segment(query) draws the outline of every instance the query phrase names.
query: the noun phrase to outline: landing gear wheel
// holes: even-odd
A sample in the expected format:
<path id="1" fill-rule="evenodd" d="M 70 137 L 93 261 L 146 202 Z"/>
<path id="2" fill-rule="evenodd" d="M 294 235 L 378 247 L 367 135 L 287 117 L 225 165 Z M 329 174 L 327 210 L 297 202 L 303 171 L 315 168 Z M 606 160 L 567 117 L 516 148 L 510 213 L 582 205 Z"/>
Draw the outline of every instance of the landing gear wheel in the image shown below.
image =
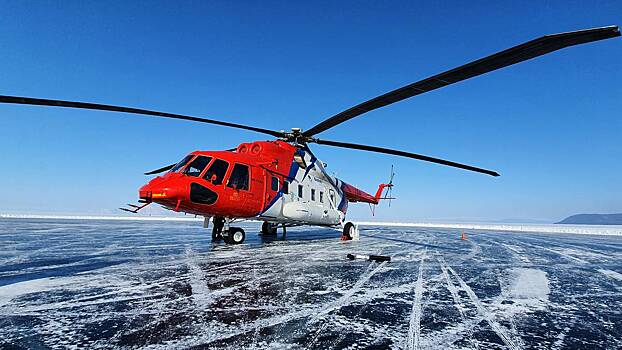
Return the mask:
<path id="1" fill-rule="evenodd" d="M 214 217 L 213 221 L 212 240 L 213 241 L 218 241 L 222 239 L 223 239 L 222 230 L 223 232 L 224 222 L 225 222 L 223 218 L 219 217 Z"/>
<path id="2" fill-rule="evenodd" d="M 277 227 L 274 225 L 266 221 L 265 220 L 262 224 L 261 230 L 262 234 L 267 235 L 276 235 L 277 233 Z"/>
<path id="3" fill-rule="evenodd" d="M 244 242 L 245 238 L 245 231 L 241 228 L 235 227 L 231 227 L 228 232 L 224 237 L 227 244 L 240 244 Z"/>
<path id="4" fill-rule="evenodd" d="M 347 222 L 344 226 L 342 235 L 341 240 L 352 240 L 353 238 L 355 229 L 356 229 L 353 223 L 349 222 Z"/>

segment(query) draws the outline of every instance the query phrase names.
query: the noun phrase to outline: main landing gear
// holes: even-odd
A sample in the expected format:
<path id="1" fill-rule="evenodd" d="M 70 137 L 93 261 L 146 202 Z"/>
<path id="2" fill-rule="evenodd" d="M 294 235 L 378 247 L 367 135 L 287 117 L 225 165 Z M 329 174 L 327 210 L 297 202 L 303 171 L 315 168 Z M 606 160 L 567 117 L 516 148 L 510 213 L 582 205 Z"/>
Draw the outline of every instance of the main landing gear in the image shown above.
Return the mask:
<path id="1" fill-rule="evenodd" d="M 359 238 L 359 233 L 358 228 L 354 223 L 350 222 L 346 222 L 343 227 L 343 230 L 342 235 L 340 239 L 345 241 L 346 240 L 358 240 Z"/>
<path id="2" fill-rule="evenodd" d="M 277 229 L 278 225 L 269 223 L 270 222 L 264 221 L 262 224 L 261 231 L 262 235 L 270 235 L 272 236 L 277 234 Z"/>
<path id="3" fill-rule="evenodd" d="M 222 239 L 225 243 L 230 244 L 240 244 L 244 242 L 245 238 L 245 232 L 242 228 L 236 227 L 230 227 L 230 220 L 226 218 L 218 217 L 214 217 L 213 222 L 212 237 L 212 241 L 218 241 Z"/>
<path id="4" fill-rule="evenodd" d="M 283 239 L 285 239 L 287 232 L 287 227 L 293 227 L 298 225 L 292 224 L 284 224 L 272 223 L 265 221 L 262 224 L 260 236 L 261 235 L 264 237 L 275 237 L 277 234 L 277 230 L 280 226 L 282 230 L 283 234 Z"/>

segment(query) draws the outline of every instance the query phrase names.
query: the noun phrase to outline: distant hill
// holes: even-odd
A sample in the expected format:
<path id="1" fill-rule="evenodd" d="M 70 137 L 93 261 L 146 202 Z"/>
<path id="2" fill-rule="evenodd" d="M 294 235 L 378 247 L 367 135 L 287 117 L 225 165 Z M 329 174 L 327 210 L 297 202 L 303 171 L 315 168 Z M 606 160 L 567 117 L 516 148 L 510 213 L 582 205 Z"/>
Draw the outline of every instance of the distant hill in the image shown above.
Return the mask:
<path id="1" fill-rule="evenodd" d="M 615 214 L 579 214 L 573 215 L 561 221 L 555 224 L 576 224 L 599 225 L 622 225 L 622 213 Z"/>

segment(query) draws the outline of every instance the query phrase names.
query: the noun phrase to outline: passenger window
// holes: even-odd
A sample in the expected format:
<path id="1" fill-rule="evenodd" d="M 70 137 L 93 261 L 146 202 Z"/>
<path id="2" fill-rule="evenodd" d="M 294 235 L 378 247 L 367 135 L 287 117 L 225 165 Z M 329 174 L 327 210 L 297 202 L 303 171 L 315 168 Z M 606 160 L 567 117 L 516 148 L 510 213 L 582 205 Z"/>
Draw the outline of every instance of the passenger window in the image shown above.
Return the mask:
<path id="1" fill-rule="evenodd" d="M 202 156 L 198 156 L 184 169 L 183 173 L 189 176 L 198 177 L 209 163 L 210 162 L 212 158 L 210 157 Z"/>
<path id="2" fill-rule="evenodd" d="M 276 192 L 277 191 L 279 190 L 279 182 L 278 178 L 273 176 L 272 178 L 271 185 L 271 189 Z"/>
<path id="3" fill-rule="evenodd" d="M 325 202 L 323 200 L 323 196 L 324 194 L 321 190 L 319 194 L 319 199 L 320 203 L 321 203 Z"/>
<path id="4" fill-rule="evenodd" d="M 329 190 L 330 201 L 332 205 L 336 205 L 335 200 L 335 194 L 333 190 Z"/>
<path id="5" fill-rule="evenodd" d="M 235 164 L 228 181 L 227 186 L 233 188 L 240 190 L 249 190 L 249 168 L 247 165 L 239 164 Z"/>
<path id="6" fill-rule="evenodd" d="M 311 200 L 314 201 L 315 201 L 315 189 L 311 189 Z"/>
<path id="7" fill-rule="evenodd" d="M 228 163 L 220 159 L 216 159 L 208 169 L 206 173 L 203 178 L 211 182 L 215 185 L 219 185 L 222 184 L 225 175 L 228 168 Z"/>
<path id="8" fill-rule="evenodd" d="M 299 198 L 303 198 L 303 185 L 298 185 L 298 196 Z"/>
<path id="9" fill-rule="evenodd" d="M 288 194 L 289 192 L 289 183 L 288 181 L 284 181 L 283 184 L 283 192 L 284 194 Z"/>

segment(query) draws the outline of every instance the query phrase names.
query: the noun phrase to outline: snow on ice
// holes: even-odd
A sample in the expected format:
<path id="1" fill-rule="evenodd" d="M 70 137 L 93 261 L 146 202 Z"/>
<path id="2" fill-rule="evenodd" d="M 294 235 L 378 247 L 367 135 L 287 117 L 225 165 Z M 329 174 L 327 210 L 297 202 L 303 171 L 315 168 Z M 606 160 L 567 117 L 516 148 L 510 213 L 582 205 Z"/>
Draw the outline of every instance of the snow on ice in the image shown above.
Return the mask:
<path id="1" fill-rule="evenodd" d="M 613 228 L 574 228 L 574 234 L 567 231 L 540 232 L 532 226 L 478 226 L 452 225 L 425 227 L 414 224 L 361 224 L 361 241 L 339 242 L 339 232 L 331 229 L 305 228 L 288 229 L 287 238 L 257 236 L 258 223 L 244 223 L 248 241 L 237 247 L 212 242 L 209 232 L 195 218 L 182 221 L 58 218 L 10 218 L 0 218 L 0 348 L 27 349 L 31 348 L 206 349 L 367 349 L 529 349 L 622 348 L 622 239 Z M 348 253 L 390 255 L 393 261 L 382 263 L 345 259 Z M 459 238 L 462 230 L 467 230 L 467 241 Z"/>

